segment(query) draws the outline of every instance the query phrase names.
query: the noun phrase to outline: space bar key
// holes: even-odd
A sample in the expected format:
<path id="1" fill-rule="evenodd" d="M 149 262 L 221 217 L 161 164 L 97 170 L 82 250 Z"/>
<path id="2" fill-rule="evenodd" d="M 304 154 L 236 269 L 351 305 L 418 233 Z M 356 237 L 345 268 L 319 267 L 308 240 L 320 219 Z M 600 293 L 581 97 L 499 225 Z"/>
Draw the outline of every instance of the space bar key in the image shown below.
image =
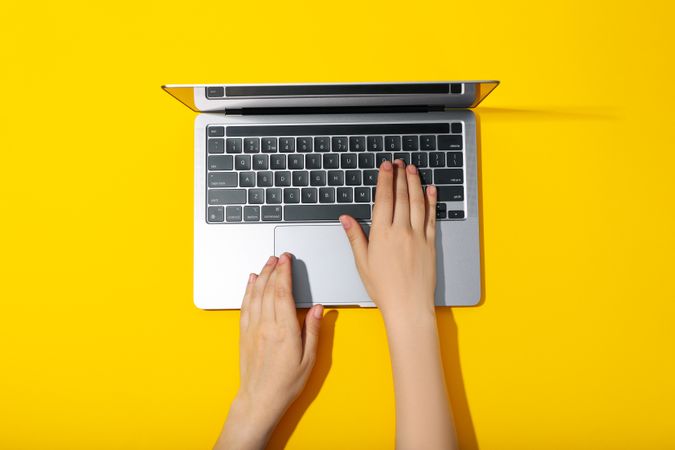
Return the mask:
<path id="1" fill-rule="evenodd" d="M 371 213 L 370 205 L 366 204 L 350 205 L 288 205 L 284 207 L 284 221 L 309 221 L 332 220 L 337 221 L 340 215 L 345 214 L 349 215 L 357 219 L 370 219 Z"/>

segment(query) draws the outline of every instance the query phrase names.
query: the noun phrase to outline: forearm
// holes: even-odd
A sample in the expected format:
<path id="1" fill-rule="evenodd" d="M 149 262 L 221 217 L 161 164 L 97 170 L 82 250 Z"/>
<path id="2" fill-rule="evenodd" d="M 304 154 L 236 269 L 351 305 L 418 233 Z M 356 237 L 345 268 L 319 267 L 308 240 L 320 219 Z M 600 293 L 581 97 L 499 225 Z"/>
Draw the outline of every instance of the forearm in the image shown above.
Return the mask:
<path id="1" fill-rule="evenodd" d="M 254 405 L 238 397 L 233 401 L 227 419 L 219 437 L 214 447 L 214 450 L 243 450 L 264 449 L 277 423 L 276 414 L 272 414 L 254 411 Z"/>
<path id="2" fill-rule="evenodd" d="M 439 345 L 435 314 L 432 309 L 420 310 L 410 312 L 384 315 L 392 363 L 396 402 L 396 435 L 397 447 L 401 449 L 414 448 L 456 448 L 455 430 L 447 397 Z"/>

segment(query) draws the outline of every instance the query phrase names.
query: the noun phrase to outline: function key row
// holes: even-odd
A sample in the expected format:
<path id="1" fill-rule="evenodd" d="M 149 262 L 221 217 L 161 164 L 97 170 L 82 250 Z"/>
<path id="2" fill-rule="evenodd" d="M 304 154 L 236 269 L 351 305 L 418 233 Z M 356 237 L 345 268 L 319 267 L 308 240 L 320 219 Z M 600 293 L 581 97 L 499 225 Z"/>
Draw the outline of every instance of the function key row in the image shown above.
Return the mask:
<path id="1" fill-rule="evenodd" d="M 367 136 L 348 136 L 290 137 L 250 137 L 242 138 L 209 137 L 207 141 L 207 150 L 209 154 L 228 153 L 295 153 L 327 152 L 402 151 L 433 150 L 463 150 L 463 139 L 462 134 L 457 135 Z"/>

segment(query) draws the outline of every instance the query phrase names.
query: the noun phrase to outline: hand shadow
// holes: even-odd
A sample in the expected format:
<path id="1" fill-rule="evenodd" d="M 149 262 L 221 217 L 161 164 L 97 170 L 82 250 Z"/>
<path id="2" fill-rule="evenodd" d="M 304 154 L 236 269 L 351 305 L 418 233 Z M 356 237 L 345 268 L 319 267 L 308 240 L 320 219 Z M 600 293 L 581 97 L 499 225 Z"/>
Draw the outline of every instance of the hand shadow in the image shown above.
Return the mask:
<path id="1" fill-rule="evenodd" d="M 457 328 L 451 308 L 437 308 L 437 321 L 439 333 L 441 353 L 448 395 L 456 427 L 459 449 L 479 449 L 464 386 L 459 356 L 458 335 Z"/>
<path id="2" fill-rule="evenodd" d="M 322 321 L 316 362 L 311 374 L 305 387 L 300 395 L 285 413 L 272 435 L 266 448 L 271 449 L 284 449 L 299 422 L 307 409 L 317 396 L 329 372 L 332 362 L 332 353 L 336 321 L 338 316 L 338 310 L 331 310 L 323 317 Z M 301 315 L 300 319 L 304 320 L 307 310 L 306 309 Z"/>

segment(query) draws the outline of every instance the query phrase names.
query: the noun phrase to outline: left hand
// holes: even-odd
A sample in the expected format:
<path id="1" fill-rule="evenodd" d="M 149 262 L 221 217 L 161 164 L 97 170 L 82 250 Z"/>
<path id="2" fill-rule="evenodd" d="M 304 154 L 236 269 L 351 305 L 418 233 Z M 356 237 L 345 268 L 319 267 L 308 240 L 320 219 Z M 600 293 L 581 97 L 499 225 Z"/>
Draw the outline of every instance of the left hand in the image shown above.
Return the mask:
<path id="1" fill-rule="evenodd" d="M 240 389 L 233 403 L 223 432 L 216 447 L 229 448 L 262 448 L 285 411 L 303 389 L 314 365 L 317 351 L 320 325 L 323 309 L 321 305 L 315 305 L 308 311 L 302 331 L 299 325 L 292 290 L 290 254 L 283 254 L 278 258 L 271 256 L 259 275 L 250 274 L 241 309 L 240 332 Z"/>

